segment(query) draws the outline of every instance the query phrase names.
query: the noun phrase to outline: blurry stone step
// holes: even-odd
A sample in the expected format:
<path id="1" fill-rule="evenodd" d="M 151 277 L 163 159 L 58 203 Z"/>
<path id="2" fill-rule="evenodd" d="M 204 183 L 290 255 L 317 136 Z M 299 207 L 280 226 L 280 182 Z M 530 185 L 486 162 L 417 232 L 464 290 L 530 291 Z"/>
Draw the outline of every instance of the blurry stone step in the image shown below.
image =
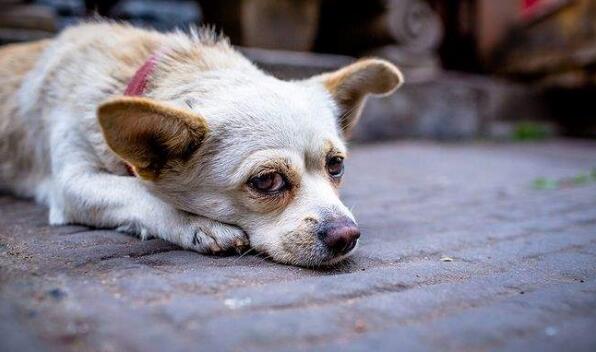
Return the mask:
<path id="1" fill-rule="evenodd" d="M 19 42 L 29 41 L 49 38 L 55 35 L 54 33 L 40 30 L 22 29 L 4 28 L 0 28 L 0 45 Z"/>
<path id="2" fill-rule="evenodd" d="M 487 77 L 449 72 L 443 72 L 429 80 L 414 78 L 410 80 L 406 71 L 405 78 L 406 83 L 392 96 L 384 98 L 369 99 L 362 116 L 353 136 L 354 140 L 364 142 L 402 138 L 428 138 L 438 140 L 462 140 L 480 138 L 505 138 L 514 136 L 504 136 L 496 132 L 495 126 L 505 121 L 515 121 L 534 120 L 548 116 L 538 93 L 524 86 Z"/>
<path id="3" fill-rule="evenodd" d="M 288 80 L 291 79 L 300 79 L 328 71 L 334 70 L 350 63 L 356 60 L 352 57 L 339 55 L 325 54 L 318 54 L 303 52 L 254 48 L 239 48 L 241 52 L 249 58 L 264 70 L 279 78 Z"/>
<path id="4" fill-rule="evenodd" d="M 409 76 L 414 75 L 418 78 L 431 79 L 435 76 L 441 73 L 440 60 L 437 54 L 431 51 L 413 51 L 407 47 L 396 45 L 389 45 L 371 50 L 365 53 L 365 56 L 379 57 L 387 60 L 398 66 L 402 71 L 407 72 Z"/>
<path id="5" fill-rule="evenodd" d="M 53 10 L 45 6 L 32 5 L 28 4 L 8 5 L 1 4 L 3 8 L 0 12 L 0 28 L 6 28 L 25 29 L 52 32 L 57 31 L 56 16 Z"/>

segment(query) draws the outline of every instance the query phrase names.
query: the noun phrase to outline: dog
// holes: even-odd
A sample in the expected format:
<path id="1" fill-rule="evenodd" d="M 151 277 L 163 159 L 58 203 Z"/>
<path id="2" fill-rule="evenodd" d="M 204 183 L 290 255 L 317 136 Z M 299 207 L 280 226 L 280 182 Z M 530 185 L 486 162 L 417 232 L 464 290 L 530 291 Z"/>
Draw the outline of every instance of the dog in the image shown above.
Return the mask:
<path id="1" fill-rule="evenodd" d="M 144 238 L 157 237 L 193 251 L 214 254 L 251 248 L 278 262 L 302 266 L 321 266 L 335 263 L 353 253 L 361 233 L 351 212 L 338 198 L 347 153 L 345 141 L 360 116 L 367 95 L 389 95 L 403 83 L 402 73 L 391 63 L 375 58 L 363 59 L 338 70 L 298 81 L 282 81 L 264 73 L 221 37 L 206 29 L 163 33 L 122 24 L 99 21 L 72 26 L 53 39 L 6 46 L 0 49 L 0 156 L 0 188 L 19 196 L 32 198 L 48 207 L 50 225 L 81 224 L 101 228 L 112 228 Z"/>

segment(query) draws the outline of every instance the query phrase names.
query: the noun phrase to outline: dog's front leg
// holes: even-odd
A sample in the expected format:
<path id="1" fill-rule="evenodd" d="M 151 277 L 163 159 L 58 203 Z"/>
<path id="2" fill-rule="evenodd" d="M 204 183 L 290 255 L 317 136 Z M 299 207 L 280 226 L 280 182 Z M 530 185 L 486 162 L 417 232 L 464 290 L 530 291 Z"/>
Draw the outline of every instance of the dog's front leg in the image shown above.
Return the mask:
<path id="1" fill-rule="evenodd" d="M 237 250 L 248 245 L 246 234 L 239 228 L 178 210 L 148 192 L 140 180 L 134 177 L 120 176 L 88 169 L 83 165 L 63 167 L 54 178 L 55 188 L 50 201 L 50 223 L 55 224 L 75 223 L 106 228 L 115 228 L 123 232 L 132 233 L 144 238 L 152 236 L 166 240 L 187 249 L 191 249 L 203 253 L 216 253 L 233 249 Z"/>
<path id="2" fill-rule="evenodd" d="M 114 100 L 99 107 L 96 114 L 102 128 L 93 124 L 85 130 L 78 114 L 56 109 L 50 113 L 47 120 L 52 121 L 50 137 L 51 155 L 52 189 L 50 196 L 50 222 L 54 224 L 77 223 L 98 227 L 113 228 L 137 234 L 144 238 L 150 236 L 161 238 L 186 248 L 202 252 L 217 252 L 247 245 L 246 234 L 239 228 L 181 211 L 151 193 L 143 182 L 153 182 L 151 176 L 156 177 L 166 163 L 172 160 L 179 163 L 188 158 L 200 145 L 207 130 L 205 122 L 200 117 L 185 111 L 161 105 L 147 99 L 126 97 Z M 116 155 L 134 165 L 139 177 L 120 176 L 109 173 L 106 169 L 120 162 Z M 89 121 L 95 121 L 95 115 L 81 117 Z"/>

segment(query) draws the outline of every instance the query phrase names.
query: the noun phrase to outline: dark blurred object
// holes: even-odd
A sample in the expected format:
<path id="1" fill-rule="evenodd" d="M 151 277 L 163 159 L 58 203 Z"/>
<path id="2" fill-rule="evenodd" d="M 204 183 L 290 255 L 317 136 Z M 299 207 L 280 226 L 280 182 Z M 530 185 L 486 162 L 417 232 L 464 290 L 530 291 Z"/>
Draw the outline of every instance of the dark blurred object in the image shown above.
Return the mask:
<path id="1" fill-rule="evenodd" d="M 596 1 L 588 0 L 430 0 L 439 13 L 446 28 L 446 34 L 440 50 L 443 63 L 447 69 L 454 69 L 471 72 L 492 72 L 518 79 L 548 85 L 578 87 L 595 83 L 594 67 L 596 63 Z"/>
<path id="2" fill-rule="evenodd" d="M 53 10 L 56 15 L 58 30 L 62 29 L 79 22 L 86 13 L 86 8 L 84 2 L 81 0 L 36 0 L 35 3 Z"/>
<path id="3" fill-rule="evenodd" d="M 47 38 L 53 35 L 57 28 L 57 19 L 54 11 L 48 7 L 31 4 L 25 1 L 7 0 L 0 0 L 0 7 L 2 11 L 0 11 L 0 44 Z"/>
<path id="4" fill-rule="evenodd" d="M 492 70 L 502 75 L 521 81 L 530 83 L 540 88 L 548 111 L 543 117 L 557 122 L 561 126 L 563 134 L 585 137 L 596 137 L 596 106 L 593 102 L 596 91 L 596 1 L 592 0 L 526 0 L 519 22 L 513 26 L 487 60 Z"/>
<path id="5" fill-rule="evenodd" d="M 596 108 L 591 102 L 596 86 L 596 0 L 430 0 L 440 15 L 447 31 L 440 50 L 444 68 L 462 71 L 480 73 L 489 73 L 524 84 L 532 94 L 532 104 L 542 106 L 541 114 L 533 117 L 556 122 L 564 134 L 585 137 L 596 137 Z M 505 116 L 504 119 L 520 119 L 514 116 Z"/>
<path id="6" fill-rule="evenodd" d="M 435 74 L 439 67 L 437 49 L 443 37 L 443 27 L 439 17 L 426 0 L 373 0 L 364 2 L 356 0 L 327 0 L 322 3 L 320 29 L 316 44 L 316 50 L 322 52 L 331 52 L 357 56 L 378 56 L 394 62 L 407 71 L 415 70 L 422 71 L 428 76 Z"/>
<path id="7" fill-rule="evenodd" d="M 548 111 L 548 114 L 543 115 L 542 118 L 548 118 L 558 123 L 561 127 L 561 131 L 564 135 L 587 138 L 596 138 L 596 105 L 593 100 L 596 96 L 596 86 L 592 85 L 590 86 L 575 89 L 563 88 L 552 88 L 544 90 L 544 105 Z"/>
<path id="8" fill-rule="evenodd" d="M 63 17 L 80 17 L 86 15 L 86 10 L 85 3 L 81 0 L 36 0 L 35 3 L 39 5 L 48 7 L 53 9 L 58 16 Z"/>
<path id="9" fill-rule="evenodd" d="M 257 47 L 304 51 L 310 51 L 313 46 L 318 27 L 320 0 L 304 0 L 300 1 L 290 0 L 242 0 L 243 20 L 243 45 Z"/>
<path id="10" fill-rule="evenodd" d="M 242 43 L 242 9 L 238 0 L 198 0 L 199 3 L 203 12 L 203 22 L 223 32 L 230 40 L 232 44 L 239 45 Z"/>
<path id="11" fill-rule="evenodd" d="M 35 29 L 48 32 L 53 32 L 57 29 L 54 12 L 46 7 L 42 6 L 27 4 L 23 4 L 19 5 L 9 6 L 0 13 L 0 23 L 1 27 L 10 28 Z"/>
<path id="12" fill-rule="evenodd" d="M 196 2 L 192 1 L 151 0 L 124 0 L 119 2 L 109 11 L 109 17 L 125 20 L 131 23 L 139 26 L 150 27 L 160 30 L 170 30 L 178 27 L 185 28 L 191 25 L 195 25 L 201 21 L 201 12 Z"/>
<path id="13" fill-rule="evenodd" d="M 120 0 L 84 0 L 85 6 L 87 10 L 87 15 L 99 15 L 103 17 L 108 17 L 111 12 L 113 8 Z"/>
<path id="14" fill-rule="evenodd" d="M 413 52 L 423 52 L 435 50 L 442 39 L 443 31 L 441 21 L 435 12 L 425 0 L 373 0 L 364 2 L 356 0 L 328 0 L 323 3 L 321 13 L 321 25 L 319 37 L 317 43 L 317 49 L 324 52 L 336 52 L 345 54 L 356 55 L 364 51 L 377 47 L 396 44 Z"/>
<path id="15" fill-rule="evenodd" d="M 205 22 L 219 29 L 223 29 L 224 33 L 231 38 L 232 43 L 239 45 L 273 49 L 304 51 L 310 51 L 313 47 L 318 28 L 320 0 L 304 0 L 300 1 L 292 0 L 227 0 L 221 1 L 205 0 L 200 2 L 205 14 Z"/>
<path id="16" fill-rule="evenodd" d="M 18 42 L 50 37 L 59 30 L 79 22 L 86 17 L 90 18 L 98 16 L 123 20 L 141 26 L 154 28 L 160 30 L 171 30 L 175 28 L 187 28 L 191 25 L 198 25 L 201 21 L 201 14 L 198 2 L 191 0 L 178 0 L 174 1 L 158 0 L 101 0 L 32 0 L 28 1 L 8 0 L 0 0 L 0 43 Z"/>
<path id="17" fill-rule="evenodd" d="M 106 1 L 96 0 L 85 0 L 85 2 L 88 14 L 96 14 L 104 17 L 108 17 L 127 21 L 138 26 L 149 27 L 161 30 L 171 30 L 175 28 L 180 28 L 184 29 L 201 22 L 202 19 L 201 10 L 196 1 L 188 0 L 122 0 L 118 1 L 110 0 Z"/>
<path id="18" fill-rule="evenodd" d="M 447 69 L 469 72 L 476 72 L 480 71 L 480 67 L 477 38 L 478 36 L 478 26 L 476 21 L 477 15 L 477 0 L 431 0 L 441 18 L 445 29 L 445 34 L 439 49 L 440 56 L 442 61 L 443 67 Z"/>
<path id="19" fill-rule="evenodd" d="M 596 1 L 590 0 L 577 0 L 573 1 L 558 1 L 550 8 L 529 17 L 517 26 L 513 28 L 499 49 L 499 54 L 492 61 L 492 65 L 497 71 L 521 79 L 539 81 L 542 85 L 573 88 L 596 84 Z"/>

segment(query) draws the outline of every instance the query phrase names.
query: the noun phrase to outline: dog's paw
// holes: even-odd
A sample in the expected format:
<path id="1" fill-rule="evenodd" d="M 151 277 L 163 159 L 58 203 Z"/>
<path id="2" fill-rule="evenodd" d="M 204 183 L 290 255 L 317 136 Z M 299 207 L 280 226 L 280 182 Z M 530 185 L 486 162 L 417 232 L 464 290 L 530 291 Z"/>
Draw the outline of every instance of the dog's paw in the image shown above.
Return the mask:
<path id="1" fill-rule="evenodd" d="M 239 253 L 245 250 L 249 247 L 249 242 L 248 237 L 244 231 L 238 227 L 207 219 L 202 219 L 194 224 L 192 234 L 185 247 L 201 253 L 216 254 L 220 254 L 234 251 Z"/>

